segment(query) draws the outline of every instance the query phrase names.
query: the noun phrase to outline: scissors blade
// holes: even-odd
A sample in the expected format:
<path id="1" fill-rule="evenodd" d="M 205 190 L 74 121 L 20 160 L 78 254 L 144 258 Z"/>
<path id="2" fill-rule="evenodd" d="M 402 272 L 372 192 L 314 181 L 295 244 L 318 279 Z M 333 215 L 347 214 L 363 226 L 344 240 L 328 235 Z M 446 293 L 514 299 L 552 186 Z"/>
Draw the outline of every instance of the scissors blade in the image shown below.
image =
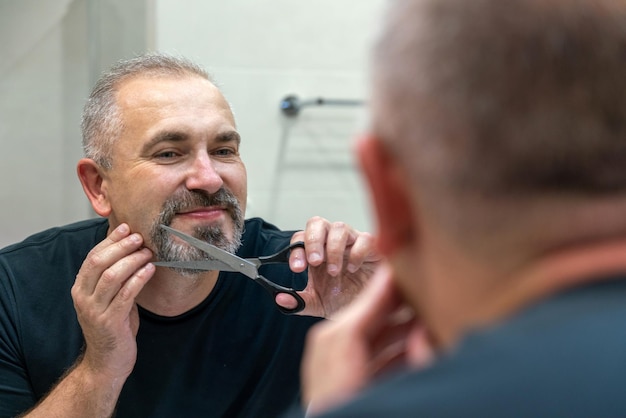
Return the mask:
<path id="1" fill-rule="evenodd" d="M 164 229 L 170 233 L 178 237 L 189 244 L 201 250 L 213 258 L 229 266 L 232 270 L 243 274 L 252 279 L 256 279 L 258 275 L 257 267 L 254 263 L 230 253 L 215 246 L 174 229 L 165 225 L 159 225 Z"/>
<path id="2" fill-rule="evenodd" d="M 193 260 L 191 261 L 157 261 L 152 263 L 153 265 L 158 266 L 173 268 L 187 269 L 209 271 L 224 271 L 231 272 L 233 271 L 238 272 L 239 270 L 232 267 L 218 260 Z"/>

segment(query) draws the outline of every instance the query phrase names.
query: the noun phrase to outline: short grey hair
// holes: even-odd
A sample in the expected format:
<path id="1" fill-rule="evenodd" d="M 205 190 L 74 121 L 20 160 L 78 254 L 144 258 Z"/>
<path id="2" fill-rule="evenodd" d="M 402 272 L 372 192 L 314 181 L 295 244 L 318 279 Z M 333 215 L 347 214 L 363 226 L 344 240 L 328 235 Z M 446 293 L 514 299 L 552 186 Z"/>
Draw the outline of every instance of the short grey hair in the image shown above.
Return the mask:
<path id="1" fill-rule="evenodd" d="M 427 178 L 455 194 L 461 191 L 479 191 L 491 196 L 530 195 L 561 193 L 580 195 L 626 193 L 626 3 L 612 0 L 509 0 L 394 0 L 386 25 L 377 43 L 373 59 L 374 79 L 374 128 L 408 169 L 420 178 Z"/>
<path id="2" fill-rule="evenodd" d="M 84 107 L 81 125 L 83 150 L 85 157 L 92 159 L 103 168 L 108 169 L 112 167 L 112 146 L 119 137 L 123 127 L 116 100 L 116 92 L 121 82 L 133 77 L 146 75 L 151 76 L 173 76 L 177 77 L 196 76 L 213 81 L 207 72 L 196 64 L 185 58 L 168 55 L 161 53 L 149 53 L 131 59 L 119 61 L 97 81 Z"/>

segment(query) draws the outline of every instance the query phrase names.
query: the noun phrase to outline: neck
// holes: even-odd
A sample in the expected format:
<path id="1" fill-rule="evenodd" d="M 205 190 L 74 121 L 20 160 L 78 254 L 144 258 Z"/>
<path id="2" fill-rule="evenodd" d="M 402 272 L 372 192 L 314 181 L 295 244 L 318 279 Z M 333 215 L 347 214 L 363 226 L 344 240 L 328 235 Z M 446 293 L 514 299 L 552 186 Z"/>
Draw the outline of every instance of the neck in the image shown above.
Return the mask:
<path id="1" fill-rule="evenodd" d="M 456 313 L 442 315 L 448 322 L 434 321 L 431 331 L 435 343 L 443 348 L 450 348 L 464 332 L 470 329 L 486 326 L 509 316 L 529 305 L 551 295 L 574 287 L 610 279 L 621 273 L 626 273 L 626 239 L 620 239 L 559 250 L 545 256 L 506 278 L 501 277 L 491 283 L 498 283 L 481 299 L 474 299 L 471 306 L 462 306 L 463 312 L 456 306 L 447 309 L 457 309 Z"/>
<path id="2" fill-rule="evenodd" d="M 216 284 L 219 272 L 215 271 L 208 272 L 192 277 L 183 276 L 171 270 L 163 268 L 158 268 L 154 276 L 145 286 L 137 297 L 136 302 L 143 308 L 158 315 L 165 316 L 176 316 L 185 313 L 199 304 L 208 297 Z"/>

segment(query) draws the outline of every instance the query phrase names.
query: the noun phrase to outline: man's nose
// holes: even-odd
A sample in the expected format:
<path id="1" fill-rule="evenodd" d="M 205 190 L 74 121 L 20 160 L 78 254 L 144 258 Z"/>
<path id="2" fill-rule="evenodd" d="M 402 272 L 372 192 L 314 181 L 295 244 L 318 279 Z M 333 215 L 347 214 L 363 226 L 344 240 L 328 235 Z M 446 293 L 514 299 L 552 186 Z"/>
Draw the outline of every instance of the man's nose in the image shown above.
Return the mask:
<path id="1" fill-rule="evenodd" d="M 223 185 L 223 181 L 208 153 L 204 152 L 195 157 L 189 169 L 186 181 L 186 186 L 188 190 L 204 190 L 210 193 L 216 193 Z"/>

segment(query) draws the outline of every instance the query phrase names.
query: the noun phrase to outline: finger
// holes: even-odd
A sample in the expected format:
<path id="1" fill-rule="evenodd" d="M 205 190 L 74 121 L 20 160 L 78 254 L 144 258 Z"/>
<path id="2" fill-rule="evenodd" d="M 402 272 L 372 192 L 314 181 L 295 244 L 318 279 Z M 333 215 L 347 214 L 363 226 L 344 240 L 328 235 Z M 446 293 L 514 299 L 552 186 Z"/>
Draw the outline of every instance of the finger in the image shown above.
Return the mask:
<path id="1" fill-rule="evenodd" d="M 370 378 L 369 372 L 372 359 L 370 333 L 367 329 L 369 323 L 378 316 L 388 316 L 387 311 L 394 311 L 387 305 L 393 305 L 394 292 L 388 289 L 391 283 L 390 268 L 381 267 L 358 298 L 332 321 L 324 321 L 311 329 L 307 336 L 307 341 L 302 364 L 303 388 L 303 400 L 308 403 L 312 402 L 309 407 L 313 414 L 318 407 L 325 408 L 339 402 L 361 388 Z"/>
<path id="2" fill-rule="evenodd" d="M 304 248 L 297 247 L 292 249 L 289 257 L 289 263 L 291 270 L 297 273 L 303 272 L 307 268 L 306 253 Z M 292 236 L 290 244 L 300 241 L 304 242 L 304 231 L 298 231 Z"/>
<path id="3" fill-rule="evenodd" d="M 138 234 L 129 234 L 128 225 L 122 224 L 112 232 L 109 236 L 90 251 L 82 265 L 77 276 L 75 285 L 79 291 L 88 294 L 92 294 L 103 272 L 121 258 L 139 249 L 143 242 L 142 237 Z"/>
<path id="4" fill-rule="evenodd" d="M 383 375 L 407 366 L 408 362 L 407 357 L 406 341 L 398 340 L 384 347 L 379 347 L 380 351 L 371 351 L 375 353 L 368 366 L 368 375 L 373 376 L 380 377 Z"/>
<path id="5" fill-rule="evenodd" d="M 418 368 L 422 368 L 430 364 L 434 358 L 434 348 L 429 338 L 426 329 L 422 326 L 416 325 L 410 333 L 407 342 L 407 355 L 409 363 L 414 367 Z"/>
<path id="6" fill-rule="evenodd" d="M 345 254 L 350 252 L 348 248 L 355 240 L 356 232 L 343 222 L 333 222 L 328 229 L 326 240 L 326 254 L 327 272 L 334 277 L 338 275 L 343 269 L 344 258 Z"/>
<path id="7" fill-rule="evenodd" d="M 376 271 L 371 279 L 363 291 L 354 301 L 349 307 L 338 314 L 338 321 L 343 315 L 355 318 L 355 326 L 360 328 L 371 338 L 381 327 L 398 308 L 401 304 L 395 284 L 393 281 L 391 268 L 386 264 L 382 264 Z"/>
<path id="8" fill-rule="evenodd" d="M 296 299 L 292 296 L 286 293 L 278 293 L 275 298 L 275 300 L 276 304 L 284 308 L 289 309 L 294 309 L 296 308 L 298 304 Z"/>
<path id="9" fill-rule="evenodd" d="M 307 223 L 304 233 L 304 238 L 307 263 L 314 266 L 319 266 L 324 261 L 325 255 L 324 247 L 325 248 L 327 234 L 329 226 L 329 222 L 325 219 L 320 217 L 312 217 Z"/>
<path id="10" fill-rule="evenodd" d="M 383 325 L 373 337 L 371 341 L 371 352 L 374 353 L 373 359 L 370 365 L 370 371 L 372 375 L 377 375 L 383 373 L 400 365 L 405 366 L 410 363 L 409 356 L 409 341 L 411 340 L 413 331 L 415 329 L 417 322 L 414 317 L 412 320 L 397 322 L 394 318 L 390 318 L 390 320 Z"/>
<path id="11" fill-rule="evenodd" d="M 152 252 L 148 248 L 143 248 L 128 255 L 117 261 L 103 272 L 97 284 L 93 294 L 93 300 L 96 305 L 102 305 L 104 310 L 110 304 L 112 299 L 116 296 L 126 281 L 141 268 L 149 262 L 152 256 Z"/>
<path id="12" fill-rule="evenodd" d="M 147 282 L 153 277 L 155 271 L 155 267 L 152 263 L 148 263 L 134 271 L 134 272 L 122 285 L 109 306 L 109 311 L 115 315 L 123 317 L 127 317 L 135 306 L 135 299 L 144 287 Z"/>
<path id="13" fill-rule="evenodd" d="M 365 232 L 363 232 L 358 234 L 354 242 L 351 246 L 348 256 L 346 269 L 351 273 L 355 272 L 366 262 L 376 262 L 381 260 L 380 255 L 376 252 L 375 245 L 375 240 L 372 234 Z"/>
<path id="14" fill-rule="evenodd" d="M 302 399 L 307 408 L 308 413 L 315 415 L 319 412 L 342 402 L 360 389 L 368 378 L 365 374 L 369 360 L 366 345 L 358 338 L 352 335 L 353 328 L 333 321 L 324 321 L 311 328 L 307 336 L 307 340 L 301 364 L 302 386 Z"/>

